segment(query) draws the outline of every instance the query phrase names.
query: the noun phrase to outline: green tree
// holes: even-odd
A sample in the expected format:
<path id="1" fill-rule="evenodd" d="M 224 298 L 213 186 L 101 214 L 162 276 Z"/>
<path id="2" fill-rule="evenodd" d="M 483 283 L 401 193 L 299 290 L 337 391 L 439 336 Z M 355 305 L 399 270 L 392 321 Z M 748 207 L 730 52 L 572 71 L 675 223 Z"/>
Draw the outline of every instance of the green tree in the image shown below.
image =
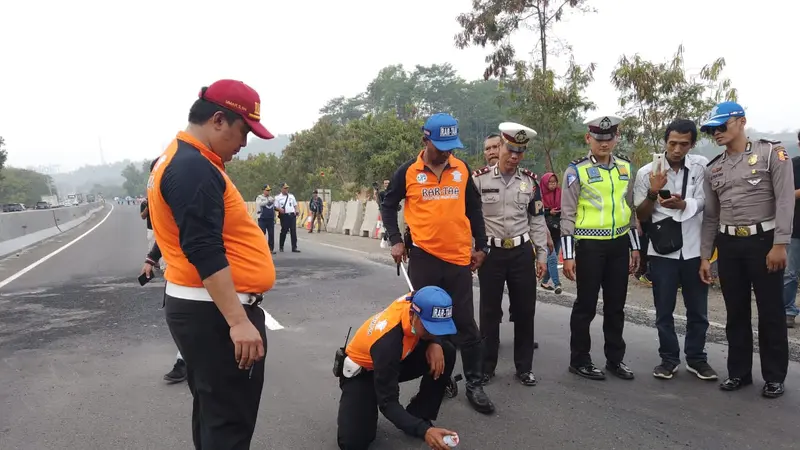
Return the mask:
<path id="1" fill-rule="evenodd" d="M 664 131 L 669 123 L 676 118 L 689 119 L 699 123 L 718 102 L 737 99 L 737 91 L 733 88 L 730 80 L 722 77 L 725 61 L 722 57 L 703 67 L 698 74 L 693 76 L 686 73 L 684 55 L 684 48 L 682 44 L 670 61 L 658 63 L 644 60 L 638 55 L 621 57 L 611 76 L 612 83 L 619 92 L 618 102 L 621 109 L 620 113 L 625 120 L 620 128 L 623 138 L 623 147 L 628 151 L 637 167 L 646 164 L 649 154 L 662 151 Z"/>
<path id="2" fill-rule="evenodd" d="M 546 171 L 554 171 L 553 153 L 559 149 L 563 149 L 558 168 L 562 169 L 574 154 L 568 149 L 582 146 L 581 133 L 575 126 L 580 120 L 582 114 L 594 108 L 594 104 L 583 96 L 584 89 L 593 81 L 595 68 L 593 64 L 585 68 L 578 67 L 573 61 L 564 77 L 557 77 L 551 70 L 544 70 L 539 66 L 517 63 L 515 79 L 510 83 L 515 115 L 520 118 L 523 123 L 537 131 L 538 135 L 534 146 L 535 154 L 541 154 Z"/>
<path id="3" fill-rule="evenodd" d="M 135 163 L 128 164 L 122 171 L 121 174 L 125 180 L 122 186 L 126 193 L 130 196 L 146 195 L 146 187 L 149 176 L 149 167 L 150 161 L 145 161 L 141 163 L 139 169 Z"/>
<path id="4" fill-rule="evenodd" d="M 563 43 L 560 48 L 552 48 L 560 42 L 555 41 L 549 36 L 554 24 L 562 20 L 570 10 L 585 12 L 591 11 L 585 0 L 472 0 L 472 12 L 461 14 L 456 18 L 463 30 L 455 36 L 456 46 L 462 49 L 473 46 L 484 48 L 489 44 L 494 50 L 486 58 L 487 67 L 484 73 L 484 79 L 495 77 L 505 78 L 508 68 L 516 63 L 516 51 L 509 40 L 521 26 L 530 29 L 537 34 L 535 47 L 539 50 L 538 63 L 545 73 L 548 69 L 548 56 L 557 51 L 569 50 L 569 46 Z"/>
<path id="5" fill-rule="evenodd" d="M 52 180 L 49 176 L 30 170 L 8 167 L 4 169 L 4 176 L 0 183 L 0 202 L 5 203 L 22 203 L 30 207 L 40 200 L 43 195 L 58 194 L 52 186 Z"/>
<path id="6" fill-rule="evenodd" d="M 4 139 L 1 135 L 0 138 L 0 181 L 2 181 L 3 175 L 3 169 L 5 165 L 5 163 L 7 159 L 7 152 L 5 149 L 5 143 Z"/>

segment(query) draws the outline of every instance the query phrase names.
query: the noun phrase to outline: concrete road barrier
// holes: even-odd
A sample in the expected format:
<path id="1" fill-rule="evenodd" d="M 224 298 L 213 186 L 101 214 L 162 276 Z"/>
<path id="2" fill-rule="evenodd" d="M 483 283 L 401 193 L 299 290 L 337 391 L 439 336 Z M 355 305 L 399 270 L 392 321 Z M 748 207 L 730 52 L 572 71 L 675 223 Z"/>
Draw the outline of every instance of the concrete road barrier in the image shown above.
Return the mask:
<path id="1" fill-rule="evenodd" d="M 92 213 L 103 208 L 103 203 L 92 203 L 83 205 L 42 210 L 32 210 L 0 214 L 0 257 L 13 253 L 43 240 L 71 229 L 88 219 Z"/>

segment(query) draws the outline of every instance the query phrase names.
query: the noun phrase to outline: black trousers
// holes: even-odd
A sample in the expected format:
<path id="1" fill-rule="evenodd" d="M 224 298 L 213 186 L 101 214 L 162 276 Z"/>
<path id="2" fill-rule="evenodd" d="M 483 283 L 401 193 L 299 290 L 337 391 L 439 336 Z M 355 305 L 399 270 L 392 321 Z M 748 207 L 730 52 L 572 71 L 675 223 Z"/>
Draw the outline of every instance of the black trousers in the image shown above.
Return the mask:
<path id="1" fill-rule="evenodd" d="M 234 356 L 234 345 L 230 338 L 230 327 L 213 302 L 185 300 L 167 296 L 165 306 L 166 320 L 172 335 L 187 365 L 188 384 L 193 397 L 192 424 L 193 441 L 196 450 L 249 450 L 257 418 L 264 378 L 264 359 L 254 364 L 251 378 L 249 370 L 240 370 Z M 257 306 L 244 306 L 247 316 L 261 334 L 266 349 L 267 343 L 264 311 Z"/>
<path id="2" fill-rule="evenodd" d="M 571 350 L 570 363 L 573 367 L 578 367 L 591 363 L 590 352 L 591 348 L 590 325 L 596 314 L 599 292 L 602 287 L 603 294 L 603 315 L 604 351 L 607 361 L 613 364 L 622 362 L 625 354 L 626 346 L 623 338 L 624 318 L 624 308 L 626 301 L 630 259 L 628 234 L 613 240 L 599 240 L 581 239 L 576 242 L 575 256 L 577 296 L 573 306 L 570 321 L 571 336 L 570 343 Z"/>
<path id="3" fill-rule="evenodd" d="M 268 240 L 268 244 L 271 251 L 274 251 L 274 228 L 275 222 L 273 217 L 265 221 L 259 220 L 258 224 L 262 232 L 267 236 Z"/>
<path id="4" fill-rule="evenodd" d="M 484 341 L 483 374 L 493 374 L 497 366 L 500 338 L 500 324 L 502 320 L 502 302 L 505 284 L 508 284 L 510 307 L 514 312 L 514 363 L 518 373 L 531 371 L 534 351 L 534 322 L 536 295 L 535 256 L 531 242 L 529 241 L 513 249 L 493 248 L 478 271 L 480 286 L 480 331 Z"/>
<path id="5" fill-rule="evenodd" d="M 284 248 L 287 233 L 291 232 L 291 244 L 293 250 L 297 249 L 297 239 L 296 218 L 296 214 L 281 214 L 280 217 L 281 228 L 279 245 L 280 249 Z"/>
<path id="6" fill-rule="evenodd" d="M 482 375 L 482 348 L 481 335 L 474 316 L 473 292 L 472 287 L 472 274 L 468 266 L 460 266 L 446 262 L 416 247 L 411 246 L 408 271 L 414 289 L 420 289 L 426 286 L 437 286 L 445 290 L 452 297 L 453 305 L 453 317 L 458 333 L 449 339 L 461 350 L 462 362 L 465 376 L 468 384 L 478 383 Z"/>
<path id="7" fill-rule="evenodd" d="M 729 346 L 728 367 L 728 376 L 746 378 L 751 377 L 753 355 L 753 337 L 751 325 L 751 287 L 755 294 L 758 317 L 758 328 L 762 378 L 768 382 L 785 382 L 788 366 L 788 342 L 783 299 L 783 270 L 769 273 L 766 266 L 766 257 L 773 244 L 774 232 L 768 232 L 747 237 L 738 237 L 721 234 L 717 235 L 718 263 L 719 278 L 727 312 L 726 334 Z"/>
<path id="8" fill-rule="evenodd" d="M 339 402 L 337 440 L 340 450 L 366 450 L 376 437 L 378 414 L 379 408 L 372 371 L 365 371 L 353 378 L 340 378 L 341 397 Z M 444 397 L 444 392 L 452 373 L 456 358 L 455 348 L 449 343 L 445 342 L 442 346 L 445 360 L 445 370 L 437 381 L 430 376 L 430 368 L 427 362 L 426 353 L 429 341 L 421 341 L 414 350 L 402 361 L 399 382 L 410 381 L 421 377 L 419 392 L 405 409 L 412 415 L 431 422 L 437 419 L 439 410 Z"/>

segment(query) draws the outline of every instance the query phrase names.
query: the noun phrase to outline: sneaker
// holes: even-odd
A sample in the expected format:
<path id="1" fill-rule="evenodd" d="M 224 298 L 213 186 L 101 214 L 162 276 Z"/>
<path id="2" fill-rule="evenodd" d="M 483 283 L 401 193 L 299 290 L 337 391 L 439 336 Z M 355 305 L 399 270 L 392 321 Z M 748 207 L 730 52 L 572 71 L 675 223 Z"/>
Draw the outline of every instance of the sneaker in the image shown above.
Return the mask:
<path id="1" fill-rule="evenodd" d="M 641 275 L 638 280 L 647 286 L 652 287 L 652 282 L 647 275 Z"/>
<path id="2" fill-rule="evenodd" d="M 696 375 L 699 379 L 704 380 L 717 380 L 718 376 L 717 374 L 706 361 L 697 361 L 699 362 L 687 363 L 687 370 L 692 373 Z"/>
<path id="3" fill-rule="evenodd" d="M 174 365 L 173 369 L 168 373 L 164 375 L 163 379 L 171 384 L 182 382 L 187 379 L 187 375 L 186 364 L 183 359 L 178 359 Z"/>
<path id="4" fill-rule="evenodd" d="M 674 364 L 670 362 L 664 361 L 659 365 L 654 368 L 653 375 L 654 377 L 667 380 L 672 379 L 674 375 L 678 370 L 678 365 Z"/>
<path id="5" fill-rule="evenodd" d="M 555 294 L 560 294 L 564 291 L 563 290 L 561 286 L 562 285 L 556 285 L 554 291 Z"/>

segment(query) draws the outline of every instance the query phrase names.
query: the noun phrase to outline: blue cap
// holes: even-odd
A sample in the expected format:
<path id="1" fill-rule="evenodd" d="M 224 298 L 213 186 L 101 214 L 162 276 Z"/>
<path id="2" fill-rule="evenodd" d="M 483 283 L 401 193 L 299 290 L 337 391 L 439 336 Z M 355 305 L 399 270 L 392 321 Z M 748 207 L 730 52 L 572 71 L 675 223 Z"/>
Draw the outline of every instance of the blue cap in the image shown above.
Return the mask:
<path id="1" fill-rule="evenodd" d="M 424 134 L 433 144 L 435 148 L 441 151 L 451 151 L 455 149 L 465 148 L 464 147 L 458 136 L 458 121 L 450 115 L 445 113 L 438 113 L 429 117 L 422 128 Z"/>
<path id="2" fill-rule="evenodd" d="M 415 292 L 411 300 L 411 308 L 420 318 L 425 328 L 430 334 L 438 336 L 456 334 L 457 330 L 452 317 L 452 299 L 448 293 L 440 287 L 434 286 L 427 286 Z"/>
<path id="3" fill-rule="evenodd" d="M 728 121 L 731 117 L 745 117 L 745 112 L 742 106 L 735 102 L 730 101 L 717 104 L 710 113 L 707 121 L 703 123 L 700 129 L 701 132 L 705 132 L 708 128 L 720 126 Z"/>

